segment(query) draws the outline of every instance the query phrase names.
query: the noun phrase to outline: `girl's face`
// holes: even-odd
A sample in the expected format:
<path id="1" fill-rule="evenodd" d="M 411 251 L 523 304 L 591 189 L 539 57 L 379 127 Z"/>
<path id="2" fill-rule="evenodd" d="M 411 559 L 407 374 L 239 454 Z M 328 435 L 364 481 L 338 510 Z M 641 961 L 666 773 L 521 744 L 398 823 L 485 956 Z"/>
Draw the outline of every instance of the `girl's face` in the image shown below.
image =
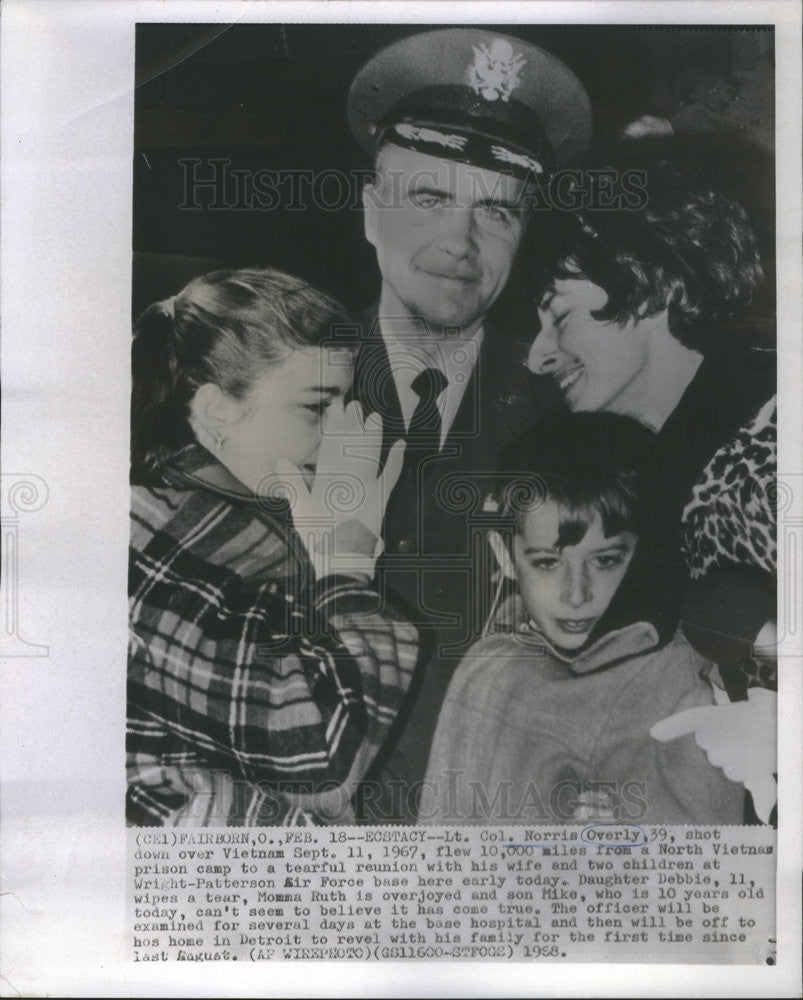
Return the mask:
<path id="1" fill-rule="evenodd" d="M 623 325 L 594 318 L 592 313 L 605 305 L 608 295 L 601 287 L 582 277 L 556 280 L 552 290 L 542 298 L 539 308 L 541 329 L 530 350 L 527 366 L 534 372 L 552 376 L 557 382 L 570 409 L 575 412 L 605 410 L 639 416 L 649 361 L 649 323 L 629 321 Z"/>
<path id="2" fill-rule="evenodd" d="M 251 388 L 241 401 L 226 397 L 227 419 L 221 429 L 222 444 L 214 452 L 232 473 L 245 485 L 257 493 L 266 489 L 266 478 L 274 473 L 277 460 L 286 458 L 304 471 L 313 472 L 321 440 L 321 426 L 324 413 L 332 403 L 341 400 L 351 383 L 353 360 L 352 352 L 339 348 L 300 347 L 290 351 L 285 357 L 256 378 Z"/>
<path id="3" fill-rule="evenodd" d="M 588 635 L 607 609 L 626 572 L 635 550 L 636 536 L 628 531 L 608 538 L 604 535 L 601 516 L 596 514 L 582 539 L 576 544 L 558 548 L 560 513 L 558 504 L 549 500 L 524 515 L 514 541 L 514 562 L 519 592 L 533 622 L 548 640 L 558 647 L 569 650 L 578 649 L 587 641 Z"/>

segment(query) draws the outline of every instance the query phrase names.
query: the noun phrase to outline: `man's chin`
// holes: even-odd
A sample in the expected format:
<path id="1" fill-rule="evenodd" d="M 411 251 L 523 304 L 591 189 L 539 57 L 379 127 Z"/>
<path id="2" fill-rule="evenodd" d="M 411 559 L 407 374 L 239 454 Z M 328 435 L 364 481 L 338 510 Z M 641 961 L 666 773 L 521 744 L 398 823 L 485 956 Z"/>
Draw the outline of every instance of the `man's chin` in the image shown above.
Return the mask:
<path id="1" fill-rule="evenodd" d="M 453 304 L 441 300 L 436 303 L 423 304 L 417 314 L 430 328 L 452 328 L 456 327 L 463 328 L 479 324 L 483 316 L 482 312 L 475 308 L 467 308 L 465 302 L 457 302 Z"/>

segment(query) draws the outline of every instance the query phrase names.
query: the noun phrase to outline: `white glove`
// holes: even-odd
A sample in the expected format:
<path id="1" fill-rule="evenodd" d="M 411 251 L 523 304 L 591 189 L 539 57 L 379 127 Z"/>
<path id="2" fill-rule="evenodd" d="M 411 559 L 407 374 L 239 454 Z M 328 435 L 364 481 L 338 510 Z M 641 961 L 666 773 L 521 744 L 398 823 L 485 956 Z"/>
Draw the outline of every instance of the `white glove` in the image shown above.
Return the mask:
<path id="1" fill-rule="evenodd" d="M 294 525 L 308 552 L 318 579 L 332 572 L 373 576 L 376 561 L 382 550 L 381 530 L 386 503 L 401 473 L 405 445 L 403 441 L 396 442 L 390 450 L 383 471 L 379 475 L 379 461 L 383 438 L 382 419 L 375 413 L 364 420 L 360 403 L 355 400 L 345 408 L 335 402 L 326 413 L 314 480 L 309 488 L 304 473 L 290 461 L 282 460 L 276 463 L 276 473 L 283 491 L 290 503 Z"/>
<path id="2" fill-rule="evenodd" d="M 777 770 L 776 732 L 777 694 L 764 688 L 749 688 L 748 700 L 688 709 L 677 713 L 655 724 L 649 733 L 653 738 L 662 741 L 669 741 L 687 734 L 693 734 L 699 747 L 705 751 L 711 764 L 722 769 L 727 778 L 735 782 L 741 782 L 752 796 L 756 814 L 762 822 L 768 822 L 777 798 L 777 786 L 774 774 Z"/>
<path id="3" fill-rule="evenodd" d="M 580 794 L 572 817 L 572 821 L 611 821 L 617 818 L 611 793 L 604 789 L 587 789 Z"/>
<path id="4" fill-rule="evenodd" d="M 622 135 L 627 138 L 640 138 L 654 136 L 669 136 L 674 134 L 674 128 L 668 119 L 652 115 L 646 114 L 631 122 L 622 130 Z"/>

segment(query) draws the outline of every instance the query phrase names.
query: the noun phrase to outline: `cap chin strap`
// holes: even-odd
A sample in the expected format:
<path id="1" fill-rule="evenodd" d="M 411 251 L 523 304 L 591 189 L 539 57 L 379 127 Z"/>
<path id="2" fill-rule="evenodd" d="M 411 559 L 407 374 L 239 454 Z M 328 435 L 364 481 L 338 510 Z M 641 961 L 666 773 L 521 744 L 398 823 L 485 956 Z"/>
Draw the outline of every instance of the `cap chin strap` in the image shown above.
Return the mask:
<path id="1" fill-rule="evenodd" d="M 525 179 L 533 175 L 540 176 L 546 173 L 545 165 L 533 156 L 505 145 L 495 138 L 474 132 L 465 132 L 435 123 L 423 123 L 406 121 L 385 127 L 379 134 L 377 148 L 386 142 L 419 152 L 473 165 L 500 173 L 507 173 Z"/>
<path id="2" fill-rule="evenodd" d="M 521 177 L 551 173 L 555 163 L 554 152 L 540 120 L 534 110 L 514 97 L 504 102 L 485 100 L 465 85 L 434 85 L 414 91 L 395 104 L 377 124 L 374 138 L 378 144 L 384 140 L 428 154 L 472 164 L 502 173 L 511 173 Z"/>

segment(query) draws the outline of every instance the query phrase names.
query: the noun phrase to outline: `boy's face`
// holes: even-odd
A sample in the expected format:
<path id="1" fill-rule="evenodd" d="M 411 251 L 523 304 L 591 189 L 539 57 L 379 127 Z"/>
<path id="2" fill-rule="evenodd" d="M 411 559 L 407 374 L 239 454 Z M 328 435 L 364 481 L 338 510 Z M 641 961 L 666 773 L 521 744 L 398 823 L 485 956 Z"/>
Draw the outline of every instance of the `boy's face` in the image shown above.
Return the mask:
<path id="1" fill-rule="evenodd" d="M 605 538 L 601 516 L 596 512 L 583 538 L 576 544 L 557 549 L 560 517 L 558 504 L 548 499 L 544 504 L 522 516 L 521 526 L 514 543 L 514 561 L 519 590 L 526 608 L 535 624 L 551 643 L 568 650 L 579 649 L 586 641 L 591 630 L 607 609 L 626 572 L 636 546 L 636 536 L 629 531 Z"/>

